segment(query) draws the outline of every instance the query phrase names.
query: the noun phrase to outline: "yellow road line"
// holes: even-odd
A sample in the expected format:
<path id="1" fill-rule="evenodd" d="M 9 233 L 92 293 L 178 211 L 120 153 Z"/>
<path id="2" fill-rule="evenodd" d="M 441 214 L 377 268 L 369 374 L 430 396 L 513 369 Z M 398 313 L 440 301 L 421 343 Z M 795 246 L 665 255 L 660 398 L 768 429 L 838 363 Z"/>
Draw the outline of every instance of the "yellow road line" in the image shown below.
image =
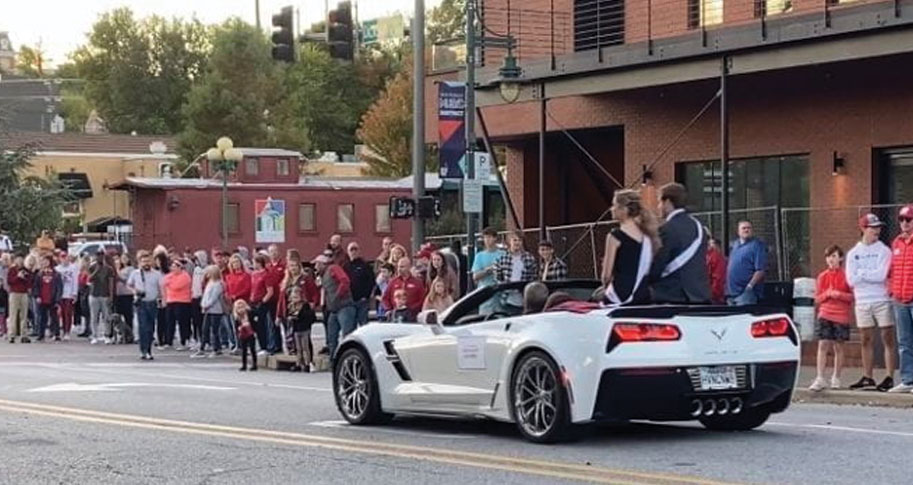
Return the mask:
<path id="1" fill-rule="evenodd" d="M 421 460 L 447 464 L 490 469 L 573 480 L 622 485 L 682 484 L 705 485 L 726 485 L 721 482 L 679 475 L 639 472 L 627 470 L 562 463 L 416 446 L 362 441 L 317 435 L 284 432 L 261 429 L 234 427 L 79 409 L 0 399 L 0 410 L 87 422 L 237 439 L 295 446 L 303 446 Z"/>

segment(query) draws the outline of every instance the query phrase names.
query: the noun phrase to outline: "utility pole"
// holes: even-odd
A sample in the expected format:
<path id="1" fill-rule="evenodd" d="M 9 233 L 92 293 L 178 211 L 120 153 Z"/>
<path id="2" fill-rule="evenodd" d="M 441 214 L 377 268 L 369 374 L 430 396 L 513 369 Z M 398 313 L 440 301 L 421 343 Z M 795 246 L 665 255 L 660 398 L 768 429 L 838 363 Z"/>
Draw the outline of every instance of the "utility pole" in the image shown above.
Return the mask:
<path id="1" fill-rule="evenodd" d="M 466 30 L 465 34 L 467 48 L 465 102 L 466 159 L 465 160 L 466 172 L 463 184 L 468 180 L 475 179 L 475 170 L 474 155 L 476 139 L 475 128 L 475 70 L 476 66 L 475 11 L 475 0 L 466 0 Z M 475 253 L 475 213 L 465 213 L 467 229 L 468 266 L 472 266 Z M 472 282 L 472 273 L 469 269 L 468 281 Z M 466 192 L 464 188 L 463 193 L 465 198 Z"/>
<path id="2" fill-rule="evenodd" d="M 413 82 L 413 128 L 412 151 L 413 181 L 413 197 L 417 201 L 425 195 L 425 108 L 424 104 L 425 92 L 424 76 L 425 68 L 424 50 L 425 10 L 424 0 L 415 0 L 413 22 L 411 33 L 412 37 L 414 65 Z M 412 222 L 412 244 L 413 254 L 417 253 L 425 237 L 425 222 L 417 210 Z"/>
<path id="3" fill-rule="evenodd" d="M 730 230 L 729 201 L 729 127 L 727 81 L 729 68 L 728 64 L 729 58 L 723 55 L 721 63 L 720 90 L 720 107 L 721 143 L 720 148 L 721 170 L 722 179 L 721 183 L 722 189 L 721 202 L 722 250 L 727 256 L 729 252 Z"/>
<path id="4" fill-rule="evenodd" d="M 258 31 L 262 31 L 261 25 L 260 8 L 260 0 L 255 0 L 255 6 L 256 12 L 255 16 L 256 20 L 256 26 Z"/>

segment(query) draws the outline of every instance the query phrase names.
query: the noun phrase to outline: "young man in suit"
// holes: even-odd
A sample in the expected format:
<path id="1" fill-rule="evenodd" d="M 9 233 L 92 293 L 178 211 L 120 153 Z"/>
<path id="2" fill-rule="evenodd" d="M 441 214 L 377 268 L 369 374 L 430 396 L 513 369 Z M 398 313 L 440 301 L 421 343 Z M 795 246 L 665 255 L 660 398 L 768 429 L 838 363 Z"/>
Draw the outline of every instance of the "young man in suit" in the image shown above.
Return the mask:
<path id="1" fill-rule="evenodd" d="M 661 247 L 656 255 L 652 266 L 651 273 L 653 299 L 655 303 L 694 304 L 708 304 L 711 300 L 709 280 L 705 262 L 708 236 L 699 222 L 686 212 L 687 193 L 683 184 L 671 183 L 661 187 L 659 191 L 660 208 L 665 221 L 659 231 Z"/>

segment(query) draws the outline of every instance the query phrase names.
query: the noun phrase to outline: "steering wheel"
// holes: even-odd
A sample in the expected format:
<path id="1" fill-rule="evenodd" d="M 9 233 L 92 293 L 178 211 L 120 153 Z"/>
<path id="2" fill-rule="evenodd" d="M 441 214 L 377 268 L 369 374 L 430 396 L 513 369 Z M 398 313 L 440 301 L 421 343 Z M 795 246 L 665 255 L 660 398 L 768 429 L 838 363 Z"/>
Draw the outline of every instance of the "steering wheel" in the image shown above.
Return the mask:
<path id="1" fill-rule="evenodd" d="M 505 312 L 497 311 L 490 314 L 485 317 L 485 321 L 496 320 L 494 319 L 509 317 L 510 315 Z"/>

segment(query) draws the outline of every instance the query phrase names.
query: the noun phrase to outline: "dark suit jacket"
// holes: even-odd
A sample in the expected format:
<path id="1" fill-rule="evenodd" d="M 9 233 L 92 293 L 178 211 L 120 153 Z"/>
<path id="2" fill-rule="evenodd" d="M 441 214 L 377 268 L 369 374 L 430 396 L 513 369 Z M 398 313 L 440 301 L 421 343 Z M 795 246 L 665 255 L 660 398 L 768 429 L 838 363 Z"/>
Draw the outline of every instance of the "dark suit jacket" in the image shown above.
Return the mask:
<path id="1" fill-rule="evenodd" d="M 680 213 L 661 226 L 659 233 L 662 245 L 654 259 L 650 274 L 652 294 L 655 303 L 701 304 L 711 302 L 709 279 L 705 262 L 707 246 L 707 235 L 705 234 L 699 250 L 683 267 L 663 278 L 662 273 L 665 267 L 688 248 L 697 236 L 697 228 L 694 219 L 686 213 Z"/>

